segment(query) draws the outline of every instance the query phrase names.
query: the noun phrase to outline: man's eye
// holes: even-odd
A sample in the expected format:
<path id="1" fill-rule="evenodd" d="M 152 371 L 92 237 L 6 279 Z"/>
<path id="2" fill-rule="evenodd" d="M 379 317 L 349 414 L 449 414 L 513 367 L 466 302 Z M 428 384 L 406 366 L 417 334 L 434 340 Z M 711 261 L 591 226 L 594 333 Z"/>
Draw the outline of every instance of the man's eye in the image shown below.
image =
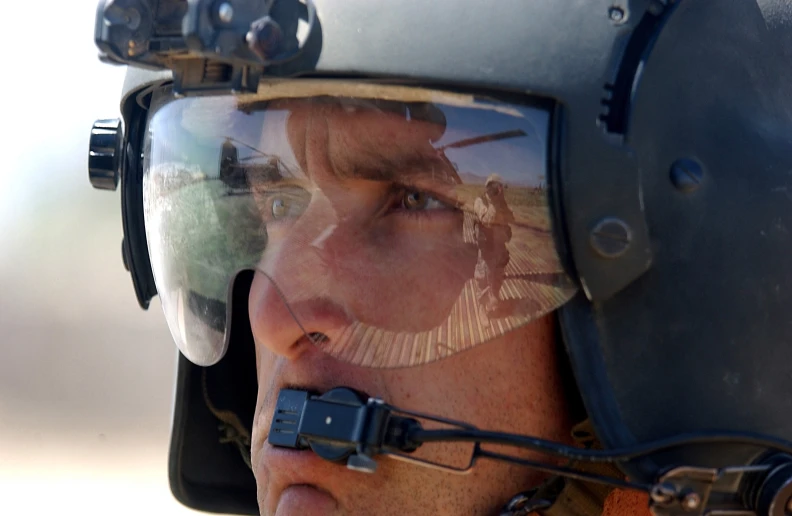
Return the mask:
<path id="1" fill-rule="evenodd" d="M 271 212 L 273 219 L 279 219 L 285 217 L 288 213 L 288 207 L 287 200 L 281 197 L 276 197 L 272 199 Z"/>
<path id="2" fill-rule="evenodd" d="M 301 188 L 295 187 L 290 188 L 281 188 L 266 192 L 259 192 L 257 196 L 260 209 L 265 220 L 274 221 L 272 222 L 283 220 L 289 218 L 299 217 L 305 210 L 310 200 L 310 194 Z"/>
<path id="3" fill-rule="evenodd" d="M 407 190 L 402 194 L 401 203 L 401 208 L 408 211 L 418 211 L 440 209 L 446 208 L 447 206 L 425 192 L 414 190 Z"/>

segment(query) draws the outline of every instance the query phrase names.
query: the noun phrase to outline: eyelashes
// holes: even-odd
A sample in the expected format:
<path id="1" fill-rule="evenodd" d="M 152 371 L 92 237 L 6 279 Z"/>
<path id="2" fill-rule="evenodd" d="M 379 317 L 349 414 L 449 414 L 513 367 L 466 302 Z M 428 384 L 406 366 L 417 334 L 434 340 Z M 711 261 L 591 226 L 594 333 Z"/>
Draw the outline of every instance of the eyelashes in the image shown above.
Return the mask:
<path id="1" fill-rule="evenodd" d="M 401 187 L 395 194 L 395 206 L 397 210 L 402 210 L 407 212 L 416 213 L 438 210 L 453 209 L 453 207 L 445 203 L 427 191 L 418 189 Z"/>
<path id="2" fill-rule="evenodd" d="M 392 216 L 430 216 L 461 211 L 457 200 L 435 192 L 430 188 L 425 188 L 412 184 L 379 181 L 375 182 L 371 181 L 368 186 L 360 186 L 358 192 L 356 184 L 350 184 L 340 196 L 329 201 L 345 212 L 344 204 L 352 211 L 356 211 L 352 203 L 360 202 L 361 206 L 369 206 L 380 205 L 381 209 L 361 217 L 370 216 L 372 221 L 379 217 Z M 257 166 L 248 177 L 248 184 L 264 223 L 271 224 L 297 219 L 307 210 L 315 193 L 311 188 L 281 176 L 277 166 L 271 167 Z M 372 189 L 371 183 L 378 185 Z M 375 197 L 382 197 L 379 202 Z"/>

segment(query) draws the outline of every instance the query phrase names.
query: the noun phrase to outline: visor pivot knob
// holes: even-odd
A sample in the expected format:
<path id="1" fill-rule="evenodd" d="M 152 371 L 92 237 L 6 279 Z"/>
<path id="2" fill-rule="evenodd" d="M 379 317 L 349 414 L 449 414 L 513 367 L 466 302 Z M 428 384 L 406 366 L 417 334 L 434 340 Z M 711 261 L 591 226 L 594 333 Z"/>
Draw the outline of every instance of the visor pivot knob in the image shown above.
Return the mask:
<path id="1" fill-rule="evenodd" d="M 120 174 L 121 152 L 123 133 L 120 119 L 104 119 L 95 121 L 91 131 L 89 143 L 89 156 L 88 161 L 90 182 L 94 188 L 105 190 L 116 190 Z"/>

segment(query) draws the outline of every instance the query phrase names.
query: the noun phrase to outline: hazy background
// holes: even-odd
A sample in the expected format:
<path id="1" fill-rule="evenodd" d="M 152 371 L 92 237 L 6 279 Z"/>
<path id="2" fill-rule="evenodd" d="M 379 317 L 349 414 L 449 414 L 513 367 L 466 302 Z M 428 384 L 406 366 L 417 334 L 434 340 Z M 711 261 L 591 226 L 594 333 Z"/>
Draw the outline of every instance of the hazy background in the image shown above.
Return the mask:
<path id="1" fill-rule="evenodd" d="M 146 313 L 138 308 L 129 276 L 121 264 L 120 245 L 122 236 L 119 193 L 92 190 L 87 175 L 88 136 L 94 119 L 117 117 L 124 69 L 101 64 L 92 41 L 96 0 L 43 0 L 35 2 L 7 2 L 3 4 L 3 28 L 0 32 L 0 122 L 0 409 L 0 514 L 80 514 L 84 515 L 199 514 L 181 507 L 171 496 L 167 482 L 167 455 L 176 354 L 157 302 Z"/>

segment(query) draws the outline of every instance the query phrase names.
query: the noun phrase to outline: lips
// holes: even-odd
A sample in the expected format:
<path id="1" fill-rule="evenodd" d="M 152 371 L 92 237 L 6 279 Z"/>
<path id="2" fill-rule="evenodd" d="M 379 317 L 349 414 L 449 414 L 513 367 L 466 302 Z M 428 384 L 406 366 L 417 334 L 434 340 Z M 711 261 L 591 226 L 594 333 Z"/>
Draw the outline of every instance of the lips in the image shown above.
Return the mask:
<path id="1" fill-rule="evenodd" d="M 354 484 L 348 475 L 361 475 L 346 468 L 343 464 L 333 463 L 322 459 L 310 450 L 297 450 L 275 447 L 266 442 L 257 451 L 253 465 L 259 491 L 259 502 L 262 514 L 281 516 L 292 515 L 306 516 L 335 514 L 340 505 L 338 495 L 344 492 L 344 485 L 348 486 Z"/>
<path id="2" fill-rule="evenodd" d="M 334 513 L 340 505 L 336 495 L 344 492 L 343 484 L 347 475 L 356 473 L 347 469 L 343 464 L 337 464 L 324 460 L 310 450 L 298 450 L 272 446 L 267 440 L 277 394 L 283 387 L 318 392 L 323 392 L 331 387 L 320 388 L 313 384 L 307 387 L 305 382 L 279 382 L 269 392 L 263 403 L 263 407 L 255 424 L 253 446 L 253 467 L 259 490 L 259 502 L 262 514 L 282 516 L 289 515 L 325 515 Z M 277 374 L 283 380 L 295 373 L 295 363 L 288 363 L 289 374 Z M 310 369 L 316 373 L 326 369 L 315 362 Z"/>
<path id="3" fill-rule="evenodd" d="M 361 369 L 333 358 L 312 344 L 303 336 L 302 342 L 296 342 L 302 349 L 297 360 L 291 360 L 272 352 L 257 342 L 259 385 L 259 401 L 253 430 L 252 463 L 258 486 L 259 502 L 262 514 L 291 514 L 283 511 L 288 507 L 300 508 L 304 500 L 313 499 L 324 511 L 329 507 L 343 508 L 345 493 L 349 493 L 350 486 L 364 483 L 373 487 L 385 481 L 381 475 L 367 475 L 347 469 L 343 463 L 335 463 L 324 460 L 312 451 L 274 447 L 267 440 L 279 392 L 286 388 L 321 393 L 342 385 L 352 387 L 386 399 L 390 397 L 382 382 L 382 373 Z M 300 511 L 292 514 L 313 514 Z M 321 500 L 329 497 L 333 503 Z M 282 508 L 278 507 L 285 502 L 289 503 Z M 316 496 L 315 491 L 321 492 L 322 496 Z M 300 486 L 307 488 L 293 489 Z"/>
<path id="4" fill-rule="evenodd" d="M 290 485 L 281 494 L 275 512 L 275 516 L 319 516 L 328 515 L 334 512 L 338 507 L 336 500 L 327 492 L 315 486 L 307 485 Z"/>

